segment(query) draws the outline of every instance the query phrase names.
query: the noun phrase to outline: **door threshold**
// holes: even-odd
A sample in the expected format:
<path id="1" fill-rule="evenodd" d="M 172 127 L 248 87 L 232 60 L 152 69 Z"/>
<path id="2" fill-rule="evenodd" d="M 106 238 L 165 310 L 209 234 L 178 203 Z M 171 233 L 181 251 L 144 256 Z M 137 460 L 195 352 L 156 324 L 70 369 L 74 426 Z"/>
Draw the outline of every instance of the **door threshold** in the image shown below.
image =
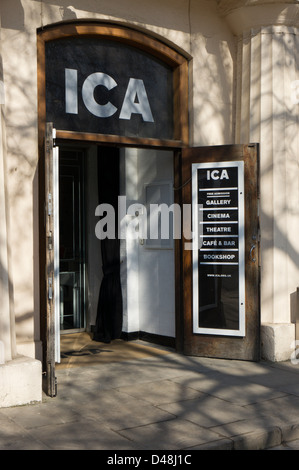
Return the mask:
<path id="1" fill-rule="evenodd" d="M 76 328 L 78 329 L 74 329 L 62 330 L 60 331 L 60 335 L 65 335 L 70 334 L 81 333 L 86 332 L 86 329 L 82 328 Z"/>

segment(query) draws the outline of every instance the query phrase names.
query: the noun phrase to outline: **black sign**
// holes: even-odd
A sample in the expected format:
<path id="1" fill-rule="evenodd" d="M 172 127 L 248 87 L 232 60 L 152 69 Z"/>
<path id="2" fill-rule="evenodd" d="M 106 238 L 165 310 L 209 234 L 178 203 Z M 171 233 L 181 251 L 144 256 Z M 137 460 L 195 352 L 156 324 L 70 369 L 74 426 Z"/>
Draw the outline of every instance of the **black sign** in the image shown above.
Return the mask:
<path id="1" fill-rule="evenodd" d="M 56 129 L 134 137 L 144 137 L 164 139 L 173 139 L 173 76 L 172 69 L 154 57 L 140 50 L 116 41 L 86 37 L 84 38 L 67 38 L 46 43 L 46 115 L 47 121 L 53 122 Z"/>
<path id="2" fill-rule="evenodd" d="M 216 164 L 196 164 L 195 181 L 195 191 L 198 208 L 199 249 L 195 254 L 196 284 L 195 289 L 196 295 L 194 332 L 204 332 L 218 334 L 234 334 L 239 335 L 243 334 L 244 286 L 244 219 L 243 162 L 224 162 Z"/>

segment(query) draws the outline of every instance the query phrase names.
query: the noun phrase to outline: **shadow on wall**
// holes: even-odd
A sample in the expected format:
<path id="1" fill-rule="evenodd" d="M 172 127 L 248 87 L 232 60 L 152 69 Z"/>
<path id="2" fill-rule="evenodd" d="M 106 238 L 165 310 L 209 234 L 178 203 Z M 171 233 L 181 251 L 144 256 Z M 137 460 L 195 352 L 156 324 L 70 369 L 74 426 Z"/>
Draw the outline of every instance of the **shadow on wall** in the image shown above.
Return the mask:
<path id="1" fill-rule="evenodd" d="M 13 9 L 14 15 L 11 14 L 12 9 L 12 5 L 10 1 L 4 2 L 0 1 L 0 9 L 1 27 L 5 28 L 18 30 L 23 29 L 24 31 L 25 27 L 24 14 L 24 9 L 22 5 L 21 0 L 13 0 Z M 22 24 L 22 29 L 21 27 Z"/>
<path id="2" fill-rule="evenodd" d="M 71 2 L 67 0 L 31 0 L 40 6 L 41 12 L 47 13 L 47 18 L 59 8 L 61 21 L 76 19 L 77 12 L 87 12 L 92 17 L 99 14 L 104 15 L 110 18 L 121 18 L 125 21 L 138 21 L 143 22 L 146 17 L 149 23 L 156 27 L 168 29 L 173 27 L 178 28 L 186 33 L 190 33 L 190 28 L 188 10 L 188 4 L 190 0 L 186 0 L 183 2 L 176 2 L 176 6 L 174 9 L 172 0 L 163 1 L 157 0 L 153 0 L 150 2 L 140 2 L 140 0 L 122 0 L 118 2 L 107 0 L 101 0 L 101 2 L 93 1 L 72 0 Z M 14 0 L 20 4 L 22 0 Z M 157 8 L 161 14 L 157 16 Z M 5 0 L 11 4 L 12 0 Z M 79 18 L 82 13 L 78 13 Z M 57 22 L 57 18 L 53 21 Z"/>
<path id="3" fill-rule="evenodd" d="M 10 1 L 2 2 L 1 0 L 0 10 L 1 26 L 4 28 L 19 30 L 25 30 L 25 18 L 24 9 L 21 0 L 13 0 L 13 9 L 14 13 L 12 16 L 11 12 L 12 6 Z M 59 9 L 61 17 L 61 21 L 66 21 L 78 18 L 77 17 L 74 7 L 70 6 L 60 6 Z M 41 3 L 41 16 L 42 14 L 42 9 L 47 7 L 41 0 L 37 0 Z"/>
<path id="4" fill-rule="evenodd" d="M 71 19 L 76 19 L 77 17 L 74 7 L 71 6 L 65 7 L 62 6 L 59 8 L 62 20 L 62 21 L 73 20 Z"/>

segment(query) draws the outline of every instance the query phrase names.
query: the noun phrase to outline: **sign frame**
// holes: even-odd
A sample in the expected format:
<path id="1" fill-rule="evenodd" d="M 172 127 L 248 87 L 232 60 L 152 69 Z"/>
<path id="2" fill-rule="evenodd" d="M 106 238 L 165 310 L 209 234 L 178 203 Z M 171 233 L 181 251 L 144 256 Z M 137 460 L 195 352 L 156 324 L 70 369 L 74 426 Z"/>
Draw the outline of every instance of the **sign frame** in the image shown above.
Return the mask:
<path id="1" fill-rule="evenodd" d="M 193 290 L 193 333 L 200 334 L 232 336 L 245 337 L 245 324 L 245 224 L 244 201 L 244 161 L 230 161 L 226 162 L 192 163 L 192 222 L 195 245 L 192 250 Z M 238 238 L 238 262 L 207 262 L 201 263 L 199 260 L 199 250 L 201 250 L 201 240 L 208 235 L 202 235 L 200 228 L 205 224 L 200 213 L 207 209 L 198 205 L 198 191 L 221 191 L 221 189 L 238 192 L 238 206 L 230 209 L 238 210 L 238 235 L 231 235 L 229 236 Z M 238 266 L 238 274 L 239 312 L 238 319 L 239 329 L 203 327 L 199 327 L 199 312 L 201 309 L 199 306 L 199 270 L 201 264 L 218 264 L 225 265 L 229 264 Z M 236 167 L 238 171 L 238 187 L 222 187 L 200 188 L 198 182 L 198 170 L 207 169 L 231 168 Z M 232 251 L 232 249 L 222 247 L 221 251 Z M 219 251 L 219 249 L 212 248 L 208 251 Z M 216 238 L 224 235 L 212 235 Z M 222 208 L 216 210 L 224 210 L 223 206 Z"/>

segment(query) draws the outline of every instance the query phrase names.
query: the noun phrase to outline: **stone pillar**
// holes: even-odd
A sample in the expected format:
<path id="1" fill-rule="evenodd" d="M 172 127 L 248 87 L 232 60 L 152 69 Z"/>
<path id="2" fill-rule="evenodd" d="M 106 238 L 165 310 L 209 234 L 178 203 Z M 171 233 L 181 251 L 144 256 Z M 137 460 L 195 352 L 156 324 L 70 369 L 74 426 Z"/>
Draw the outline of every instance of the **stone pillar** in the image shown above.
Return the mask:
<path id="1" fill-rule="evenodd" d="M 291 356 L 295 338 L 295 321 L 291 307 L 292 298 L 296 296 L 296 290 L 299 285 L 299 246 L 298 242 L 299 222 L 299 100 L 296 94 L 299 75 L 299 28 L 289 25 L 277 25 L 252 28 L 241 35 L 238 42 L 238 50 L 236 130 L 236 143 L 260 142 L 260 194 L 261 246 L 261 291 L 262 353 L 265 358 L 276 361 L 287 360 Z"/>
<path id="2" fill-rule="evenodd" d="M 12 406 L 22 405 L 33 402 L 40 402 L 42 399 L 42 370 L 40 361 L 22 356 L 18 355 L 16 351 L 16 344 L 13 291 L 13 281 L 11 277 L 10 262 L 10 246 L 9 227 L 8 198 L 6 182 L 6 164 L 5 114 L 4 76 L 1 49 L 1 20 L 0 22 L 0 408 Z"/>
<path id="3" fill-rule="evenodd" d="M 0 25 L 0 229 L 0 297 L 1 301 L 0 310 L 0 365 L 13 359 L 16 355 L 15 322 L 13 308 L 12 281 L 10 276 L 9 257 L 9 221 L 7 200 L 6 173 L 5 161 L 6 151 L 5 128 L 5 98 L 1 49 L 1 22 Z"/>

